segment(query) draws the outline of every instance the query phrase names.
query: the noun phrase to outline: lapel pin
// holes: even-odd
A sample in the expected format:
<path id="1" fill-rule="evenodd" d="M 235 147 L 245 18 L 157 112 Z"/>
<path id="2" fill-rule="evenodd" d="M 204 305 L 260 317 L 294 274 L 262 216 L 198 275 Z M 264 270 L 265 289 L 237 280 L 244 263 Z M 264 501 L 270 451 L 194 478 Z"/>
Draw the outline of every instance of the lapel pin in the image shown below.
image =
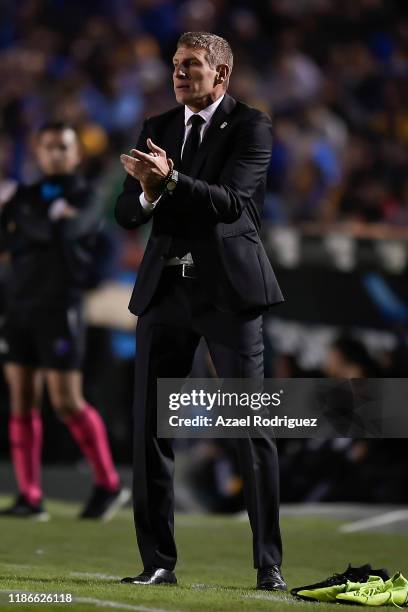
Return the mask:
<path id="1" fill-rule="evenodd" d="M 227 122 L 223 122 L 220 127 L 220 129 L 224 129 L 227 125 Z"/>

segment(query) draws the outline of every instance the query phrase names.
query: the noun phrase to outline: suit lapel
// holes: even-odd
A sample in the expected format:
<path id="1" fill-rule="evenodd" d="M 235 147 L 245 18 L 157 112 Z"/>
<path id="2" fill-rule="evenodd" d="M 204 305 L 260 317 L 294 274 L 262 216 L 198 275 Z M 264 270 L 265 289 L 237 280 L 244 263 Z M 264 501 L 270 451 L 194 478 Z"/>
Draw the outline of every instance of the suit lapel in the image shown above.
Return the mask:
<path id="1" fill-rule="evenodd" d="M 197 151 L 191 172 L 192 177 L 197 177 L 203 164 L 205 161 L 209 153 L 216 145 L 218 140 L 222 133 L 223 129 L 228 130 L 228 116 L 232 111 L 236 104 L 236 100 L 227 94 L 225 94 L 224 98 L 216 110 L 212 118 L 211 123 L 204 135 L 204 137 Z M 226 126 L 222 126 L 225 122 Z"/>
<path id="2" fill-rule="evenodd" d="M 191 177 L 197 177 L 198 174 L 210 151 L 216 144 L 219 137 L 222 133 L 223 129 L 228 130 L 228 116 L 236 106 L 236 100 L 227 94 L 225 94 L 224 98 L 213 115 L 210 126 L 206 131 L 202 142 L 197 152 L 191 172 Z M 181 150 L 184 134 L 184 107 L 180 107 L 180 112 L 177 113 L 168 126 L 163 139 L 163 147 L 166 151 L 168 156 L 174 161 L 176 168 L 180 166 Z M 226 124 L 225 128 L 220 128 L 224 123 Z"/>
<path id="3" fill-rule="evenodd" d="M 168 156 L 173 160 L 176 168 L 180 166 L 181 149 L 184 136 L 184 107 L 180 107 L 180 110 L 169 124 L 164 138 L 163 147 L 166 151 Z"/>

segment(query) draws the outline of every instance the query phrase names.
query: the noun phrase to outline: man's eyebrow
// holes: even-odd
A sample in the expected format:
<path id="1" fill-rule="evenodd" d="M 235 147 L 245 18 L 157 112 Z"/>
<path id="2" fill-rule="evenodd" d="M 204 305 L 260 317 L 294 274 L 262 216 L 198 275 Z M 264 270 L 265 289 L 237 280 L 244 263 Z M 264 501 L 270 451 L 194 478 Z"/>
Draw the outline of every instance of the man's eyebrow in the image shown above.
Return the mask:
<path id="1" fill-rule="evenodd" d="M 196 61 L 201 63 L 201 59 L 195 56 L 191 56 L 183 59 L 182 62 L 183 63 L 190 61 Z M 174 65 L 174 63 L 179 62 L 179 59 L 174 57 L 172 61 Z"/>

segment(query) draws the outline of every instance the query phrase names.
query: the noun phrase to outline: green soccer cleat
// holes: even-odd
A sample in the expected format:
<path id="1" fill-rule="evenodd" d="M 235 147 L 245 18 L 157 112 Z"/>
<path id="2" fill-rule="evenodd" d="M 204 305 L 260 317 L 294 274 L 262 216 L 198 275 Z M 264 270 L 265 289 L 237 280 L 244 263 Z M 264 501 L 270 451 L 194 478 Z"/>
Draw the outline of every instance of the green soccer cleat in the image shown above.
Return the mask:
<path id="1" fill-rule="evenodd" d="M 408 581 L 399 571 L 389 580 L 392 582 L 390 602 L 395 606 L 400 607 L 408 607 Z"/>
<path id="2" fill-rule="evenodd" d="M 367 563 L 358 567 L 353 567 L 350 563 L 343 573 L 335 573 L 327 578 L 316 583 L 296 587 L 292 588 L 290 592 L 292 595 L 301 599 L 309 599 L 308 597 L 304 598 L 298 595 L 300 591 L 313 591 L 324 588 L 347 584 L 348 582 L 361 583 L 366 583 L 369 577 L 372 576 L 381 577 L 384 581 L 390 578 L 389 574 L 385 568 L 373 569 L 370 564 Z"/>
<path id="3" fill-rule="evenodd" d="M 369 576 L 366 583 L 348 581 L 343 584 L 314 589 L 305 589 L 298 592 L 297 596 L 303 598 L 301 599 L 323 602 L 334 602 L 338 601 L 340 596 L 345 593 L 351 593 L 359 590 L 367 586 L 372 589 L 379 585 L 383 585 L 384 581 L 378 576 Z"/>
<path id="4" fill-rule="evenodd" d="M 375 607 L 390 605 L 397 607 L 408 607 L 408 582 L 399 571 L 393 577 L 386 581 L 375 584 L 373 582 L 362 585 L 360 589 L 347 592 L 339 593 L 336 597 L 336 601 Z"/>

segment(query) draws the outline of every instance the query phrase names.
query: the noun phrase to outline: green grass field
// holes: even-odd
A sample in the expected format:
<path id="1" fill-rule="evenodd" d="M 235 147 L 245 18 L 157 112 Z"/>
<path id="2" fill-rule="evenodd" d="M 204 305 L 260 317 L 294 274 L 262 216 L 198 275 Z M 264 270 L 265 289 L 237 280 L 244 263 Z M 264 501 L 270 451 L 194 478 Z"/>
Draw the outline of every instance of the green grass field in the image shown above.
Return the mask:
<path id="1" fill-rule="evenodd" d="M 299 602 L 287 594 L 258 592 L 254 588 L 256 574 L 252 568 L 250 528 L 247 522 L 230 517 L 178 515 L 176 523 L 179 560 L 177 570 L 179 587 L 139 587 L 117 583 L 120 577 L 137 573 L 141 570 L 134 536 L 131 512 L 126 509 L 107 525 L 75 520 L 78 506 L 49 502 L 47 508 L 53 515 L 49 523 L 36 523 L 2 518 L 0 525 L 0 609 L 53 610 L 64 608 L 87 611 L 102 607 L 121 610 L 164 611 L 288 610 L 292 608 L 322 611 L 333 609 L 333 605 Z M 399 570 L 407 574 L 408 534 L 364 533 L 343 535 L 338 532 L 338 522 L 313 518 L 290 517 L 282 520 L 285 551 L 283 573 L 290 587 L 322 579 L 335 571 L 343 571 L 350 560 L 356 566 L 369 561 L 374 567 L 385 566 L 392 572 Z M 38 593 L 71 593 L 75 600 L 73 604 L 9 604 L 9 593 L 15 591 Z M 335 611 L 348 608 L 335 604 Z M 1 505 L 10 500 L 2 497 Z"/>

